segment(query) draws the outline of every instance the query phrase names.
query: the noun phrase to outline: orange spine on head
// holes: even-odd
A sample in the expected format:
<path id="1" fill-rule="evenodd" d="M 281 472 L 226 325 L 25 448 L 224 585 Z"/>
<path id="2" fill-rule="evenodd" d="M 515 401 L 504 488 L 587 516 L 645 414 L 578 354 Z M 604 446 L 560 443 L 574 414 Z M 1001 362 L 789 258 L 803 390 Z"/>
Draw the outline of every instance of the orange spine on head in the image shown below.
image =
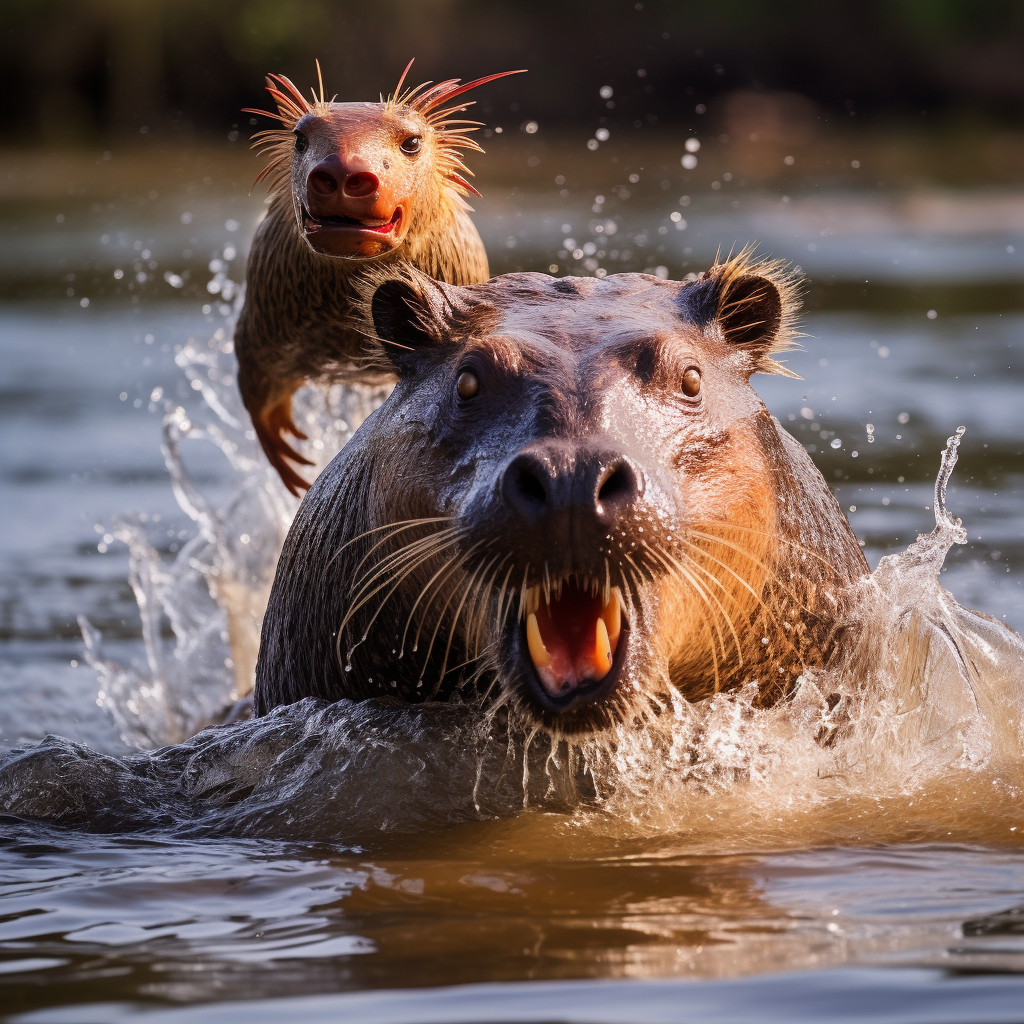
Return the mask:
<path id="1" fill-rule="evenodd" d="M 438 108 L 448 101 L 484 84 L 525 70 L 501 72 L 465 83 L 453 78 L 432 86 L 430 82 L 402 91 L 405 79 L 414 61 L 410 60 L 401 75 L 395 90 L 386 102 L 385 109 L 407 108 L 424 117 L 435 134 L 441 175 L 453 184 L 458 192 L 480 194 L 466 179 L 473 174 L 460 158 L 463 150 L 484 151 L 466 134 L 479 130 L 481 123 L 449 116 L 464 111 L 475 101 Z M 260 131 L 252 136 L 253 148 L 267 155 L 270 160 L 254 181 L 254 185 L 269 177 L 269 191 L 276 194 L 286 188 L 293 145 L 293 131 L 298 121 L 308 113 L 324 114 L 330 109 L 330 102 L 326 101 L 321 68 L 317 60 L 319 98 L 314 90 L 312 104 L 285 75 L 268 74 L 265 87 L 277 105 L 277 113 L 253 108 L 243 108 L 243 112 L 269 117 L 281 123 L 282 128 Z"/>
<path id="2" fill-rule="evenodd" d="M 492 81 L 515 74 L 525 73 L 525 69 L 498 73 L 462 83 L 460 79 L 447 80 L 436 85 L 428 82 L 402 92 L 402 87 L 413 60 L 404 69 L 394 92 L 387 102 L 388 106 L 394 108 L 405 106 L 423 116 L 435 132 L 442 175 L 461 192 L 481 195 L 465 177 L 473 175 L 461 159 L 461 150 L 483 151 L 482 147 L 466 135 L 483 127 L 481 122 L 452 118 L 451 115 L 465 111 L 474 101 L 438 108 L 456 97 Z"/>

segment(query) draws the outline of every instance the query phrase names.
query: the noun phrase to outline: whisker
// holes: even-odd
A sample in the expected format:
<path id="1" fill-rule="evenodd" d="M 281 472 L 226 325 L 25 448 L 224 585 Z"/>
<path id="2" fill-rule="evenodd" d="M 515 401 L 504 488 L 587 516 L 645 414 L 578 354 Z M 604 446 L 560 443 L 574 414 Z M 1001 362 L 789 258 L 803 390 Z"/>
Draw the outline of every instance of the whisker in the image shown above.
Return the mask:
<path id="1" fill-rule="evenodd" d="M 501 557 L 500 551 L 487 563 L 474 572 L 467 587 L 464 599 L 471 598 L 466 606 L 466 623 L 464 633 L 464 644 L 467 656 L 476 631 L 475 647 L 479 651 L 479 632 L 478 628 L 479 616 L 478 608 L 480 600 L 488 591 L 488 584 L 493 583 L 489 578 L 490 569 Z M 461 612 L 461 608 L 456 612 L 449 635 L 443 665 L 446 665 Z"/>
<path id="2" fill-rule="evenodd" d="M 460 560 L 457 553 L 441 566 L 420 591 L 410 610 L 402 635 L 399 658 L 404 656 L 405 648 L 408 632 L 411 626 L 413 617 L 419 604 L 444 573 L 444 577 L 440 580 L 441 584 L 448 578 L 449 570 L 456 568 L 475 550 L 484 542 L 476 542 L 465 554 Z M 412 650 L 417 651 L 422 624 L 422 620 L 414 638 Z M 433 600 L 432 596 L 423 609 L 424 615 Z"/>
<path id="3" fill-rule="evenodd" d="M 414 551 L 402 550 L 402 557 L 392 564 L 375 568 L 370 575 L 369 579 L 352 598 L 353 604 L 345 615 L 340 629 L 344 628 L 352 618 L 373 596 L 389 586 L 394 579 L 395 573 L 399 571 L 407 561 L 413 562 L 393 585 L 390 596 L 405 578 L 419 566 L 445 549 L 459 543 L 462 531 L 457 531 L 440 544 L 437 536 L 418 541 L 414 545 L 422 545 Z M 387 577 L 384 582 L 376 586 L 372 586 L 382 575 Z M 434 543 L 427 544 L 428 539 Z"/>
<path id="4" fill-rule="evenodd" d="M 460 615 L 463 607 L 470 593 L 477 575 L 480 571 L 479 567 L 471 577 L 465 589 L 454 614 L 442 666 L 433 693 L 436 694 L 445 674 L 445 668 Z M 449 597 L 442 609 L 423 660 L 424 672 L 428 664 L 433 646 L 447 610 L 454 595 L 454 591 Z M 459 562 L 459 569 L 464 565 L 468 557 L 468 552 Z"/>
<path id="5" fill-rule="evenodd" d="M 708 595 L 717 605 L 731 632 L 736 649 L 739 665 L 742 666 L 743 662 L 742 647 L 733 620 L 714 593 L 709 590 Z M 701 566 L 691 556 L 685 555 L 690 566 L 706 575 L 711 580 L 722 589 L 725 594 L 732 599 L 734 604 L 738 604 L 735 597 L 713 573 Z M 678 566 L 681 571 L 686 571 L 673 555 L 663 551 L 663 554 Z M 723 657 L 725 657 L 725 651 L 723 645 Z M 686 578 L 691 579 L 688 574 Z"/>
<path id="6" fill-rule="evenodd" d="M 462 661 L 454 665 L 448 669 L 448 673 L 452 673 L 475 663 L 485 658 L 497 649 L 497 644 L 492 642 L 473 654 L 473 656 L 468 656 Z M 488 666 L 485 663 L 481 668 L 474 672 L 474 676 L 467 680 L 467 684 L 473 680 L 480 672 L 485 671 Z"/>
<path id="7" fill-rule="evenodd" d="M 688 525 L 697 529 L 706 531 L 717 526 L 722 529 L 739 531 L 767 538 L 775 542 L 785 545 L 810 556 L 817 560 L 837 575 L 839 574 L 833 562 L 814 549 L 804 544 L 775 534 L 767 531 L 732 523 L 726 523 L 710 520 L 699 520 Z M 727 543 L 723 538 L 714 535 L 714 539 Z"/>
<path id="8" fill-rule="evenodd" d="M 453 556 L 446 565 L 447 570 L 444 576 L 437 572 L 428 585 L 429 588 L 433 583 L 433 590 L 423 607 L 421 619 L 415 635 L 412 649 L 415 653 L 419 648 L 419 641 L 422 631 L 427 611 L 434 600 L 437 592 L 450 578 L 457 571 L 462 569 L 469 557 L 486 543 L 481 540 L 472 545 L 464 554 Z M 425 661 L 428 659 L 433 642 L 442 623 L 445 614 L 455 595 L 453 590 L 441 608 Z M 424 588 L 424 594 L 428 588 Z"/>
<path id="9" fill-rule="evenodd" d="M 341 647 L 345 628 L 357 612 L 368 603 L 371 598 L 385 588 L 394 577 L 392 576 L 350 609 L 338 629 L 335 644 L 337 657 L 340 664 L 350 665 L 352 652 L 367 639 L 370 629 L 389 599 L 398 589 L 403 581 L 421 565 L 439 553 L 436 548 L 431 548 L 414 559 L 411 565 L 395 580 L 391 589 L 381 601 L 369 624 L 364 629 L 361 637 L 348 651 L 344 661 L 341 656 Z M 447 543 L 442 548 L 452 545 Z"/>
<path id="10" fill-rule="evenodd" d="M 440 535 L 414 542 L 405 546 L 399 551 L 387 556 L 366 572 L 358 582 L 359 589 L 353 599 L 358 599 L 371 590 L 382 577 L 389 579 L 405 565 L 425 554 L 428 558 L 431 552 L 440 552 L 458 542 L 462 535 L 459 531 L 454 531 L 444 536 Z"/>
<path id="11" fill-rule="evenodd" d="M 499 550 L 486 566 L 481 574 L 471 603 L 467 613 L 467 623 L 465 635 L 466 652 L 468 656 L 470 642 L 472 642 L 475 650 L 479 651 L 480 640 L 483 624 L 486 620 L 485 612 L 487 605 L 487 598 L 493 594 L 493 586 L 496 572 L 489 575 L 491 568 L 500 560 L 502 565 L 509 556 L 507 552 L 503 557 Z"/>
<path id="12" fill-rule="evenodd" d="M 500 590 L 498 598 L 495 627 L 496 634 L 500 632 L 504 616 L 504 603 L 506 590 L 508 582 L 515 567 L 514 560 L 513 560 L 507 571 Z M 511 602 L 511 591 L 509 597 Z"/>
<path id="13" fill-rule="evenodd" d="M 494 625 L 492 629 L 492 635 L 496 638 L 500 638 L 502 620 L 503 622 L 502 607 L 505 587 L 510 577 L 514 567 L 514 556 L 508 552 L 496 566 L 489 586 L 492 594 L 496 592 Z M 478 628 L 478 639 L 486 623 L 488 603 L 481 605 L 480 618 Z M 510 565 L 506 572 L 500 589 L 496 586 L 498 578 L 507 561 Z"/>
<path id="14" fill-rule="evenodd" d="M 412 546 L 428 544 L 433 541 L 438 541 L 460 531 L 455 527 L 449 527 L 435 533 L 403 545 L 396 551 L 386 556 L 375 564 L 374 568 L 368 571 L 371 574 L 387 564 L 389 560 L 401 557 L 402 552 L 409 550 Z M 354 568 L 352 575 L 356 573 L 379 547 L 389 542 L 395 535 L 392 534 L 374 544 Z M 366 578 L 366 573 L 359 582 Z"/>
<path id="15" fill-rule="evenodd" d="M 406 578 L 424 563 L 439 554 L 442 549 L 458 542 L 456 537 L 450 544 L 444 545 L 440 548 L 430 548 L 414 559 L 410 565 L 396 579 L 390 574 L 387 582 L 383 583 L 372 592 L 376 593 L 388 586 L 389 582 L 394 579 L 393 585 L 387 595 L 382 599 L 373 615 L 364 630 L 362 639 L 365 640 L 370 630 L 391 596 L 397 591 Z M 371 593 L 356 609 L 366 604 L 373 595 Z"/>
<path id="16" fill-rule="evenodd" d="M 418 525 L 425 525 L 437 522 L 448 522 L 450 517 L 431 517 L 412 519 L 383 525 L 365 531 L 351 538 L 339 547 L 328 563 L 340 556 L 349 546 L 372 534 L 387 530 L 393 530 L 397 532 L 412 528 Z"/>
<path id="17" fill-rule="evenodd" d="M 778 635 L 782 636 L 798 658 L 802 660 L 802 654 L 762 597 L 756 594 L 750 586 L 748 582 L 741 577 L 727 564 L 703 549 L 694 547 L 701 554 L 717 564 L 736 579 L 739 583 L 753 595 L 758 606 L 776 628 Z M 801 603 L 798 598 L 794 597 L 794 602 L 799 607 Z"/>
<path id="18" fill-rule="evenodd" d="M 767 565 L 755 555 L 743 548 L 720 537 L 704 533 L 698 530 L 690 530 L 690 535 L 702 538 L 727 547 L 749 560 L 762 569 L 768 578 L 776 583 L 799 605 L 803 603 L 800 597 L 775 569 Z M 690 541 L 680 538 L 683 543 L 688 545 L 698 552 L 725 567 L 726 564 L 705 548 Z"/>
<path id="19" fill-rule="evenodd" d="M 527 598 L 528 590 L 527 583 L 530 563 L 527 563 L 523 575 L 523 580 L 520 589 L 520 596 L 518 618 L 523 619 L 527 607 Z"/>
<path id="20" fill-rule="evenodd" d="M 691 585 L 703 602 L 709 613 L 711 612 L 709 596 L 713 598 L 726 619 L 732 627 L 731 620 L 726 614 L 720 603 L 710 595 L 691 573 L 687 569 L 677 562 L 677 569 Z M 717 634 L 719 645 L 721 649 L 723 661 L 727 658 L 727 649 L 724 637 L 719 626 L 712 615 L 704 619 L 709 628 L 709 632 L 712 643 L 712 651 L 715 658 L 716 693 L 719 689 L 718 680 L 717 655 L 714 649 L 714 635 Z M 742 664 L 742 653 L 739 646 L 739 642 L 734 627 L 732 631 L 736 643 L 740 664 Z M 661 552 L 651 549 L 645 542 L 644 547 L 655 557 L 661 557 Z M 662 558 L 663 563 L 671 574 L 672 566 Z"/>

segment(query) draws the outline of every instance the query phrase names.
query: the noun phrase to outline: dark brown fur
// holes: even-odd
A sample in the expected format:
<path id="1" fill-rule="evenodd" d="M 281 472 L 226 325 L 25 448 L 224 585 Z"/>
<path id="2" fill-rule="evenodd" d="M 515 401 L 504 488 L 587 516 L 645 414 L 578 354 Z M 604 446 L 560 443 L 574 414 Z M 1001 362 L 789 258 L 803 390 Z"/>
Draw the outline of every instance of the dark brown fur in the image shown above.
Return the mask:
<path id="1" fill-rule="evenodd" d="M 458 285 L 486 280 L 489 274 L 486 253 L 461 194 L 472 190 L 458 152 L 460 148 L 481 148 L 465 136 L 476 123 L 450 119 L 465 103 L 439 110 L 438 105 L 479 83 L 446 82 L 431 89 L 410 90 L 382 103 L 333 103 L 321 97 L 310 104 L 287 79 L 275 76 L 267 81 L 284 129 L 260 133 L 257 143 L 271 149 L 271 163 L 261 176 L 270 175 L 271 207 L 255 235 L 246 270 L 246 296 L 235 334 L 240 390 L 264 450 L 290 490 L 297 494 L 309 485 L 291 465 L 309 463 L 284 440 L 285 433 L 304 438 L 291 419 L 291 395 L 304 381 L 329 382 L 361 376 L 366 341 L 352 317 L 355 292 L 367 269 L 405 261 L 429 276 Z M 385 220 L 401 206 L 403 217 L 395 237 L 380 242 L 371 234 L 350 244 L 343 255 L 328 255 L 314 249 L 314 238 L 303 231 L 305 210 L 316 201 L 324 205 L 324 213 Z M 336 196 L 317 196 L 308 180 L 325 167 L 341 181 Z M 377 183 L 357 195 L 345 197 L 344 178 L 361 172 Z M 414 134 L 422 138 L 421 151 L 408 156 L 399 147 Z M 296 153 L 299 135 L 308 149 Z"/>
<path id="2" fill-rule="evenodd" d="M 772 418 L 747 382 L 753 372 L 782 370 L 772 357 L 790 344 L 796 300 L 792 281 L 778 265 L 755 265 L 745 253 L 687 284 L 628 274 L 597 281 L 518 273 L 462 289 L 440 286 L 407 271 L 378 273 L 362 304 L 377 331 L 376 366 L 398 377 L 395 390 L 322 475 L 301 505 L 282 555 L 264 626 L 255 692 L 258 714 L 309 695 L 333 699 L 391 694 L 409 702 L 477 692 L 559 735 L 602 731 L 617 722 L 649 719 L 679 697 L 690 702 L 756 680 L 763 705 L 787 695 L 801 670 L 831 661 L 843 618 L 844 589 L 869 570 L 848 522 L 803 447 Z M 548 589 L 555 600 L 563 588 L 621 590 L 628 638 L 606 681 L 554 702 L 539 687 L 524 653 L 523 614 Z M 522 510 L 522 488 L 513 475 L 524 467 L 569 495 L 564 509 L 544 497 L 534 520 Z M 689 367 L 699 370 L 702 387 L 695 398 L 681 393 L 680 381 Z M 457 393 L 457 381 L 468 368 L 479 381 L 479 391 L 467 400 Z"/>

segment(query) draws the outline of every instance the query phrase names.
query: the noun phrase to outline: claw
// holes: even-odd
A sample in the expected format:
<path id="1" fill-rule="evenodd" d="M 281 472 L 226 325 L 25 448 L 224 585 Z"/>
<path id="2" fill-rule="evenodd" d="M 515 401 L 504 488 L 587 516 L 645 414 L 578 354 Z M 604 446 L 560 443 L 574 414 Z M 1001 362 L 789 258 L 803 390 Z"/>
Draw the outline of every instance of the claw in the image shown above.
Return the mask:
<path id="1" fill-rule="evenodd" d="M 279 475 L 288 490 L 298 498 L 311 486 L 288 462 L 293 462 L 303 465 L 314 465 L 311 461 L 297 451 L 282 436 L 287 433 L 300 440 L 306 440 L 307 436 L 295 426 L 291 410 L 291 393 L 286 397 L 257 411 L 252 418 L 257 436 L 268 459 Z"/>

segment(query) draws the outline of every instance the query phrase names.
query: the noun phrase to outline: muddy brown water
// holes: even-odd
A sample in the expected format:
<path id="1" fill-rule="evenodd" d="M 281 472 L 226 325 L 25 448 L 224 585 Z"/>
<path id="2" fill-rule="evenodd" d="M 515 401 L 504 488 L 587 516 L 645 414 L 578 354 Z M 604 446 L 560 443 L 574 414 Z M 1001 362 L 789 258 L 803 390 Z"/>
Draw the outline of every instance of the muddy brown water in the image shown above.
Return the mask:
<path id="1" fill-rule="evenodd" d="M 97 177 L 77 194 L 44 201 L 20 177 L 2 206 L 4 300 L 0 305 L 0 517 L 0 774 L 42 737 L 31 778 L 21 762 L 17 814 L 0 818 L 0 1015 L 21 1022 L 285 1020 L 450 1021 L 1019 1021 L 1024 1013 L 1024 865 L 1020 759 L 994 757 L 985 737 L 1011 731 L 1018 690 L 1001 683 L 979 733 L 936 668 L 924 708 L 865 706 L 857 743 L 823 761 L 799 719 L 752 720 L 727 701 L 709 717 L 707 774 L 666 750 L 598 770 L 598 797 L 567 805 L 556 763 L 524 796 L 515 771 L 491 769 L 456 713 L 393 720 L 375 709 L 298 709 L 261 734 L 249 727 L 166 751 L 239 683 L 246 631 L 273 546 L 292 509 L 212 403 L 230 403 L 230 315 L 258 205 L 232 162 L 198 154 L 180 182 L 155 181 L 148 164 L 118 175 L 96 154 Z M 873 567 L 933 527 L 933 484 L 947 436 L 967 427 L 946 500 L 968 533 L 948 554 L 938 582 L 960 603 L 1020 629 L 1024 619 L 1024 194 L 1008 186 L 883 188 L 820 178 L 769 189 L 732 181 L 696 188 L 651 155 L 633 154 L 633 164 L 595 168 L 581 185 L 495 186 L 475 205 L 494 269 L 639 270 L 681 276 L 751 239 L 810 274 L 806 348 L 788 361 L 806 380 L 759 379 L 757 387 L 774 413 L 807 446 L 846 510 Z M 242 792 L 246 750 L 282 749 L 274 784 Z M 230 566 L 244 586 L 215 601 L 187 561 Z M 314 395 L 307 407 L 328 453 L 345 434 Z M 181 453 L 177 501 L 161 450 L 163 416 Z M 137 592 L 152 596 L 153 615 L 140 617 L 125 540 L 134 545 Z M 103 672 L 87 665 L 79 617 L 91 628 Z M 980 643 L 993 638 L 974 620 L 953 618 Z M 29 783 L 50 801 L 31 821 Z M 224 526 L 212 542 L 200 537 L 207 513 Z M 920 609 L 929 611 L 939 591 L 920 592 Z"/>

